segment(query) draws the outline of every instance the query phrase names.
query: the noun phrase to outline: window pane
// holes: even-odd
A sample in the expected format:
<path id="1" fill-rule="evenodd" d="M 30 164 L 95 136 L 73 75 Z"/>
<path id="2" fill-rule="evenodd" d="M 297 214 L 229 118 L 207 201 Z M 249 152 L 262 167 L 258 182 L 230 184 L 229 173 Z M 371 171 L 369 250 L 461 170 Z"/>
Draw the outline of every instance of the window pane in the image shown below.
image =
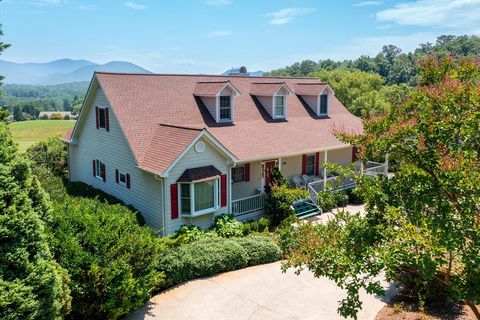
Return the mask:
<path id="1" fill-rule="evenodd" d="M 212 181 L 208 181 L 194 184 L 195 211 L 198 211 L 214 207 L 215 199 L 214 194 L 214 190 L 215 180 L 210 180 Z"/>
<path id="2" fill-rule="evenodd" d="M 100 160 L 96 160 L 96 175 L 97 177 L 101 177 L 101 164 L 102 164 Z"/>
<path id="3" fill-rule="evenodd" d="M 221 108 L 220 111 L 220 119 L 231 119 L 230 110 L 232 109 L 228 108 Z"/>
<path id="4" fill-rule="evenodd" d="M 282 107 L 278 107 L 278 105 L 275 109 L 275 116 L 283 116 L 284 114 L 284 108 Z"/>
<path id="5" fill-rule="evenodd" d="M 245 167 L 243 166 L 239 167 L 237 167 L 233 168 L 232 173 L 233 178 L 233 182 L 241 182 L 245 180 Z"/>
<path id="6" fill-rule="evenodd" d="M 220 107 L 230 107 L 230 96 L 220 96 Z"/>
<path id="7" fill-rule="evenodd" d="M 284 104 L 284 96 L 276 96 L 275 101 L 276 106 L 283 106 Z"/>
<path id="8" fill-rule="evenodd" d="M 231 97 L 229 96 L 220 96 L 220 119 L 231 119 Z"/>
<path id="9" fill-rule="evenodd" d="M 325 114 L 327 113 L 327 103 L 328 99 L 327 95 L 321 95 L 320 98 L 320 113 Z"/>
<path id="10" fill-rule="evenodd" d="M 309 175 L 315 175 L 315 156 L 313 155 L 308 155 L 306 158 L 306 174 Z"/>
<path id="11" fill-rule="evenodd" d="M 180 184 L 181 204 L 181 213 L 185 214 L 189 214 L 191 213 L 190 202 L 190 184 Z"/>
<path id="12" fill-rule="evenodd" d="M 105 128 L 105 109 L 101 108 L 99 108 L 99 127 L 101 128 Z"/>
<path id="13" fill-rule="evenodd" d="M 119 180 L 121 181 L 119 182 L 126 183 L 126 175 L 124 174 L 120 174 Z"/>

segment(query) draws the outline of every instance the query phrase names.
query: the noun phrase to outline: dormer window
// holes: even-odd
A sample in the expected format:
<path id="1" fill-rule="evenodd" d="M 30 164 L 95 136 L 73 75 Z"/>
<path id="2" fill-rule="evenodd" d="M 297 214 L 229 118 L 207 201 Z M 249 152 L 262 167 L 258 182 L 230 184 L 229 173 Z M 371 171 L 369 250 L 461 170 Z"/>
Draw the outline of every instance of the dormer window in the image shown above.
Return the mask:
<path id="1" fill-rule="evenodd" d="M 320 97 L 320 115 L 327 115 L 328 113 L 328 95 L 326 94 L 321 94 Z"/>
<path id="2" fill-rule="evenodd" d="M 330 86 L 326 83 L 320 82 L 309 82 L 307 83 L 297 83 L 295 87 L 295 93 L 302 98 L 302 99 L 310 108 L 316 115 L 321 117 L 328 116 L 329 102 L 334 93 Z"/>
<path id="3" fill-rule="evenodd" d="M 197 84 L 193 95 L 199 97 L 204 105 L 211 115 L 215 122 L 219 123 L 232 122 L 234 121 L 234 96 L 240 95 L 240 93 L 228 79 L 227 81 L 213 81 L 197 82 Z"/>
<path id="4" fill-rule="evenodd" d="M 275 107 L 274 116 L 277 118 L 284 118 L 285 116 L 285 96 L 281 95 L 277 95 L 276 97 L 275 95 Z"/>
<path id="5" fill-rule="evenodd" d="M 219 98 L 220 102 L 219 100 L 220 106 L 219 104 L 220 121 L 231 121 L 232 100 L 232 96 L 220 96 Z"/>

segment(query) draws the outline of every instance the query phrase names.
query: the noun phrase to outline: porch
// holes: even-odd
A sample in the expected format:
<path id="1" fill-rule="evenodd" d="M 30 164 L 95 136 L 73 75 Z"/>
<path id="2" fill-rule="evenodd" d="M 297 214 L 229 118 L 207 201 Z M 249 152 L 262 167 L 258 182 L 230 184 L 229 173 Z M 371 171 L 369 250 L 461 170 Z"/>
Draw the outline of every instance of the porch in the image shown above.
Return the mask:
<path id="1" fill-rule="evenodd" d="M 277 165 L 291 187 L 305 188 L 309 191 L 312 202 L 316 204 L 318 193 L 325 190 L 327 185 L 329 190 L 333 192 L 341 190 L 351 189 L 355 187 L 352 177 L 340 180 L 338 176 L 328 172 L 322 165 L 327 162 L 336 163 L 345 166 L 351 163 L 353 155 L 352 147 L 283 158 L 252 162 L 232 168 L 232 185 L 231 189 L 232 195 L 231 212 L 240 220 L 248 220 L 264 212 L 265 198 L 264 188 L 269 182 L 271 170 Z M 365 165 L 358 163 L 357 169 L 359 173 L 371 176 L 388 173 L 388 161 L 381 163 L 368 161 Z"/>

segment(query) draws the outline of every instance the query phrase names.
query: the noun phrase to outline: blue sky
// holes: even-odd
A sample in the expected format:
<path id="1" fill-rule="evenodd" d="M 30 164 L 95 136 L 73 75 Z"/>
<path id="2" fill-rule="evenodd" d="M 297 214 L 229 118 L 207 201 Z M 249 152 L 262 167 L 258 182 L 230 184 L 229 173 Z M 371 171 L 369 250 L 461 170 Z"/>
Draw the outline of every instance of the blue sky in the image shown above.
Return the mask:
<path id="1" fill-rule="evenodd" d="M 0 58 L 18 62 L 44 62 L 61 58 L 86 59 L 96 62 L 103 63 L 113 60 L 123 60 L 135 63 L 155 72 L 200 73 L 220 73 L 233 66 L 245 65 L 250 70 L 268 70 L 281 67 L 303 59 L 346 59 L 355 58 L 362 54 L 375 55 L 384 44 L 395 44 L 407 51 L 414 49 L 420 43 L 435 40 L 436 36 L 443 34 L 480 34 L 480 0 L 354 1 L 271 0 L 107 0 L 4 0 L 0 2 L 0 19 L 5 35 L 4 40 L 13 45 Z"/>

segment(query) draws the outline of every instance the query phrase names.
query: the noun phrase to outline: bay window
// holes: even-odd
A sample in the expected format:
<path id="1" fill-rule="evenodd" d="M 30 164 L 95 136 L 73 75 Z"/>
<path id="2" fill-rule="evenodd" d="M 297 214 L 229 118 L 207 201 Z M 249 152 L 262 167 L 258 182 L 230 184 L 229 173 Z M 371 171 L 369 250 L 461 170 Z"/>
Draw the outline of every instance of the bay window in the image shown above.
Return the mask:
<path id="1" fill-rule="evenodd" d="M 180 183 L 180 212 L 184 215 L 191 215 L 191 216 L 209 213 L 219 208 L 219 178 L 198 182 L 184 183 Z"/>

